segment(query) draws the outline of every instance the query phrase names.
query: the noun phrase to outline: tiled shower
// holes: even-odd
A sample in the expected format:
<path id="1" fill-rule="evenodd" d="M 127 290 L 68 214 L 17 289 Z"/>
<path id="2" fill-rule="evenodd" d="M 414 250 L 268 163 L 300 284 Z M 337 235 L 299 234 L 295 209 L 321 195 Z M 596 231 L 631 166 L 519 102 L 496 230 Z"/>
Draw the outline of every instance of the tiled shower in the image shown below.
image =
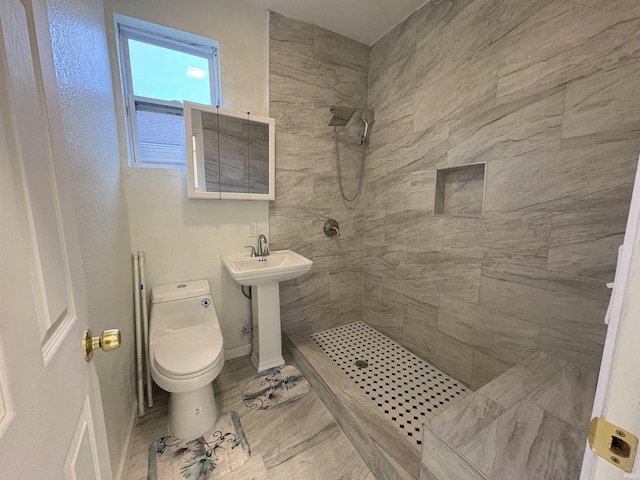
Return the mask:
<path id="1" fill-rule="evenodd" d="M 270 113 L 278 122 L 277 198 L 270 211 L 271 239 L 278 248 L 292 248 L 315 259 L 312 273 L 282 286 L 283 329 L 295 326 L 313 333 L 361 319 L 475 390 L 538 350 L 598 370 L 605 332 L 604 317 L 616 263 L 617 247 L 622 242 L 640 143 L 640 98 L 631 92 L 640 68 L 639 3 L 631 0 L 543 0 L 539 1 L 433 0 L 422 7 L 369 48 L 321 28 L 272 13 L 270 35 Z M 364 192 L 355 203 L 342 202 L 338 189 L 328 106 L 335 104 L 374 109 L 376 117 L 367 151 Z M 453 206 L 434 216 L 437 171 L 470 164 L 483 164 L 483 176 L 453 176 L 444 196 Z M 356 189 L 358 123 L 341 133 L 341 160 L 349 163 L 351 189 Z M 340 222 L 342 237 L 326 238 L 321 225 L 331 216 Z M 468 210 L 453 207 L 458 202 L 475 202 Z"/>

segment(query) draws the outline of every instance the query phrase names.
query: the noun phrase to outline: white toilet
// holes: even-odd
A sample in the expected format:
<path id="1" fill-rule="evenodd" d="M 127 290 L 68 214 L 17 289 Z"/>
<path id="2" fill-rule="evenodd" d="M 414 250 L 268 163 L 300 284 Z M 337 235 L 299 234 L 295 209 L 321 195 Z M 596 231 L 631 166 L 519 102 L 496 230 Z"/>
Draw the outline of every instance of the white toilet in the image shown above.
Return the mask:
<path id="1" fill-rule="evenodd" d="M 200 437 L 213 426 L 218 417 L 218 409 L 213 390 L 213 381 L 222 369 L 224 362 L 223 339 L 219 324 L 208 281 L 201 280 L 153 287 L 151 295 L 152 302 L 150 319 L 149 353 L 152 378 L 161 388 L 170 393 L 169 406 L 168 427 L 171 435 L 187 441 Z"/>

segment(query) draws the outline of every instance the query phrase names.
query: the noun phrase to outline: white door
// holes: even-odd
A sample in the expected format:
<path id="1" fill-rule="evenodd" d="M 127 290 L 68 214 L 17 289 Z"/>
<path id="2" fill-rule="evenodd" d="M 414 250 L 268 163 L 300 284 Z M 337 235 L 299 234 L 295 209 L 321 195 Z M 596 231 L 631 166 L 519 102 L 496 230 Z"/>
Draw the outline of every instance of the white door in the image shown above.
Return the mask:
<path id="1" fill-rule="evenodd" d="M 609 324 L 592 415 L 592 417 L 599 417 L 640 437 L 640 345 L 640 168 L 636 173 L 635 183 L 623 246 L 620 248 L 617 270 L 607 318 Z M 640 459 L 637 454 L 632 473 L 627 473 L 593 453 L 587 444 L 582 469 L 581 480 L 612 480 L 628 478 L 640 478 Z"/>
<path id="2" fill-rule="evenodd" d="M 46 6 L 43 0 L 0 0 L 0 478 L 9 480 L 62 479 L 92 480 L 112 478 L 107 448 L 103 414 L 95 370 L 83 357 L 82 334 L 87 327 L 85 290 L 75 220 L 71 200 L 70 181 L 58 97 Z"/>

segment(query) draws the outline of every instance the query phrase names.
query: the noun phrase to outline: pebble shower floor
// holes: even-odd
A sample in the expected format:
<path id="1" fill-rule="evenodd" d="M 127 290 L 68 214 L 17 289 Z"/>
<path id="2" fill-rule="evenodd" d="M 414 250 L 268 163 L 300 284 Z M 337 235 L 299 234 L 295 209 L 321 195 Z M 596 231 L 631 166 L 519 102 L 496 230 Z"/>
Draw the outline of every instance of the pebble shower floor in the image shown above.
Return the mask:
<path id="1" fill-rule="evenodd" d="M 310 335 L 313 340 L 386 415 L 420 445 L 422 437 L 422 424 L 472 392 L 465 387 L 457 380 L 444 373 L 402 347 L 398 344 L 363 322 L 356 322 Z M 368 367 L 360 369 L 355 363 L 363 360 L 368 363 Z"/>

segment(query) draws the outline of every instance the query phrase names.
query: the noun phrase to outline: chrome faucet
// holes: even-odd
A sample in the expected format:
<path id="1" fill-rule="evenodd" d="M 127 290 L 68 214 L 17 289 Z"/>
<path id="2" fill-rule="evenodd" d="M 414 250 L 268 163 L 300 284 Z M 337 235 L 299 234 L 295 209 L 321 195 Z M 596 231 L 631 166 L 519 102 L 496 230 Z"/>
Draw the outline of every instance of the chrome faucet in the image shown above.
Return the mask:
<path id="1" fill-rule="evenodd" d="M 266 237 L 264 234 L 260 234 L 258 237 L 256 256 L 267 256 L 269 255 L 269 251 L 268 242 Z"/>

